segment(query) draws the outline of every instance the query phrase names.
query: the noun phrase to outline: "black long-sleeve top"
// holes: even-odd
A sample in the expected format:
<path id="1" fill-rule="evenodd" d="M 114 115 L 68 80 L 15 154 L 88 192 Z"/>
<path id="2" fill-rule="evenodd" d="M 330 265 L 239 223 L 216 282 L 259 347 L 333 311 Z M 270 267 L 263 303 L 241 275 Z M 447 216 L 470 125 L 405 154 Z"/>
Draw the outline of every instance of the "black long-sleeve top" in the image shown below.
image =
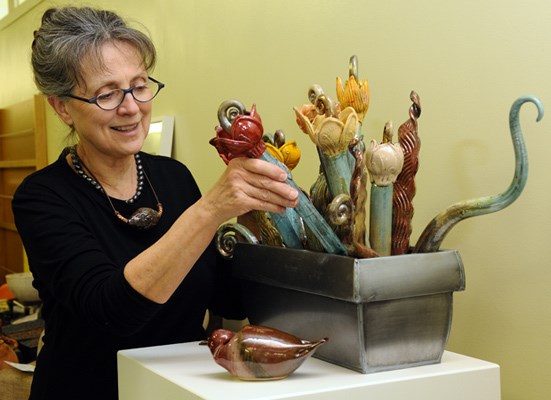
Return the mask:
<path id="1" fill-rule="evenodd" d="M 136 230 L 117 219 L 105 195 L 75 173 L 65 160 L 66 149 L 56 162 L 26 178 L 17 190 L 12 203 L 16 225 L 26 250 L 35 285 L 43 302 L 42 315 L 45 321 L 44 345 L 38 357 L 30 399 L 117 399 L 117 373 L 116 352 L 121 349 L 152 346 L 199 340 L 206 336 L 202 325 L 206 309 L 228 318 L 243 318 L 236 293 L 226 293 L 226 289 L 232 292 L 229 266 L 221 261 L 213 245 L 206 250 L 168 302 L 161 305 L 147 299 L 133 289 L 122 275 L 126 263 L 157 241 L 170 227 L 180 214 L 199 199 L 200 191 L 189 170 L 183 164 L 173 159 L 140 153 L 142 164 L 164 209 L 162 217 L 157 226 L 147 231 Z M 136 203 L 130 205 L 123 201 L 112 199 L 115 208 L 128 218 L 139 207 L 156 208 L 155 196 L 146 181 L 143 190 Z"/>

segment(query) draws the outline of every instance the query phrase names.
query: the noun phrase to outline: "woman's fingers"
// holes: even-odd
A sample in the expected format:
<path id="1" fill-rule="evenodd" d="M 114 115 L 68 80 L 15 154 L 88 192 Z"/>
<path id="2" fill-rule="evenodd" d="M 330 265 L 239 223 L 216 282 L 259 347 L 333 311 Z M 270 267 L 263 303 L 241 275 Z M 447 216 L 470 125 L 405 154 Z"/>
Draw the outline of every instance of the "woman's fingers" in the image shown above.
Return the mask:
<path id="1" fill-rule="evenodd" d="M 287 173 L 280 168 L 263 160 L 249 159 L 235 159 L 230 162 L 224 173 L 213 187 L 203 198 L 207 206 L 223 221 L 246 213 L 253 210 L 257 210 L 281 213 L 288 207 L 295 207 L 298 203 L 298 191 L 286 183 Z"/>
<path id="2" fill-rule="evenodd" d="M 278 205 L 284 207 L 296 207 L 298 196 L 298 191 L 286 183 L 287 173 L 277 166 L 262 160 L 252 159 L 237 159 L 230 162 L 230 168 L 235 168 L 238 177 L 243 179 L 244 183 L 243 189 L 248 196 L 261 201 L 266 208 L 271 204 Z M 270 211 L 264 208 L 261 210 Z"/>
<path id="3" fill-rule="evenodd" d="M 283 182 L 287 179 L 287 173 L 279 167 L 266 161 L 257 159 L 237 158 L 230 161 L 229 166 L 232 167 L 242 168 L 249 172 L 266 178 L 272 180 Z"/>

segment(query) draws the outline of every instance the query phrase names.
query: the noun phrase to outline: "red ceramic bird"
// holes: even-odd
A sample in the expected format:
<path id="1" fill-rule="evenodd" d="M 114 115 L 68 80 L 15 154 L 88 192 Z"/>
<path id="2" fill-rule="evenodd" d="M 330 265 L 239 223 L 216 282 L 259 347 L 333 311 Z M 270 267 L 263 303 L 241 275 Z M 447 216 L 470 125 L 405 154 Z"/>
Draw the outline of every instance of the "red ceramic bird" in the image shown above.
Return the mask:
<path id="1" fill-rule="evenodd" d="M 244 380 L 271 380 L 284 378 L 296 370 L 307 358 L 313 354 L 317 348 L 328 340 L 327 338 L 316 341 L 307 341 L 292 335 L 272 328 L 255 325 L 247 325 L 236 333 L 228 330 L 220 329 L 214 331 L 207 340 L 200 343 L 207 344 L 216 363 L 222 366 L 233 375 Z"/>

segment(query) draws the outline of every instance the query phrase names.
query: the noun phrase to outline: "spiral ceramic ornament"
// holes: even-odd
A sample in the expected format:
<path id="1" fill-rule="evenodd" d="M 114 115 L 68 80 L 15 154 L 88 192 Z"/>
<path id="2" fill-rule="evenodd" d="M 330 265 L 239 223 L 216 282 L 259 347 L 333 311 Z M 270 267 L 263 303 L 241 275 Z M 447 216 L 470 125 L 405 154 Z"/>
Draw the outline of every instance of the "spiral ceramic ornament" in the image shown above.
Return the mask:
<path id="1" fill-rule="evenodd" d="M 259 243 L 257 238 L 248 228 L 241 224 L 229 222 L 220 226 L 217 230 L 215 238 L 215 244 L 219 253 L 225 258 L 232 259 L 236 246 L 238 242 L 246 242 L 252 244 L 257 244 Z"/>
<path id="2" fill-rule="evenodd" d="M 247 325 L 236 333 L 228 330 L 220 329 L 214 331 L 206 341 L 200 344 L 207 344 L 215 362 L 224 368 L 234 376 L 243 380 L 272 380 L 285 378 L 294 372 L 307 359 L 314 354 L 317 348 L 329 340 L 326 338 L 315 341 L 303 340 L 288 333 L 267 327 L 255 325 Z"/>
<path id="3" fill-rule="evenodd" d="M 437 216 L 430 222 L 422 233 L 413 251 L 417 253 L 433 252 L 437 251 L 448 232 L 460 221 L 467 218 L 486 214 L 498 211 L 513 203 L 521 194 L 525 186 L 528 175 L 528 161 L 526 148 L 519 120 L 520 107 L 527 102 L 531 102 L 537 107 L 538 113 L 536 121 L 540 121 L 544 114 L 543 103 L 535 96 L 525 96 L 519 98 L 512 104 L 509 115 L 509 127 L 515 155 L 515 172 L 511 183 L 507 190 L 499 194 L 472 199 L 456 203 L 449 207 Z"/>

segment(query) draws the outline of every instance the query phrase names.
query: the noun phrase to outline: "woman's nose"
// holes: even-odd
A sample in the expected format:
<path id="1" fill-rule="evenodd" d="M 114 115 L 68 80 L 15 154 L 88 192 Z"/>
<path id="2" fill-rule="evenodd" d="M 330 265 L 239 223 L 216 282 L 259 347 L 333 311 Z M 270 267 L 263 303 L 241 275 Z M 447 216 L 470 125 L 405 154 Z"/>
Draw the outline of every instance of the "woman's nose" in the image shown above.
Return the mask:
<path id="1" fill-rule="evenodd" d="M 134 99 L 133 95 L 129 92 L 128 92 L 124 94 L 124 96 L 123 100 L 119 107 L 118 106 L 117 112 L 124 113 L 134 113 L 139 111 L 139 106 L 138 102 Z"/>

